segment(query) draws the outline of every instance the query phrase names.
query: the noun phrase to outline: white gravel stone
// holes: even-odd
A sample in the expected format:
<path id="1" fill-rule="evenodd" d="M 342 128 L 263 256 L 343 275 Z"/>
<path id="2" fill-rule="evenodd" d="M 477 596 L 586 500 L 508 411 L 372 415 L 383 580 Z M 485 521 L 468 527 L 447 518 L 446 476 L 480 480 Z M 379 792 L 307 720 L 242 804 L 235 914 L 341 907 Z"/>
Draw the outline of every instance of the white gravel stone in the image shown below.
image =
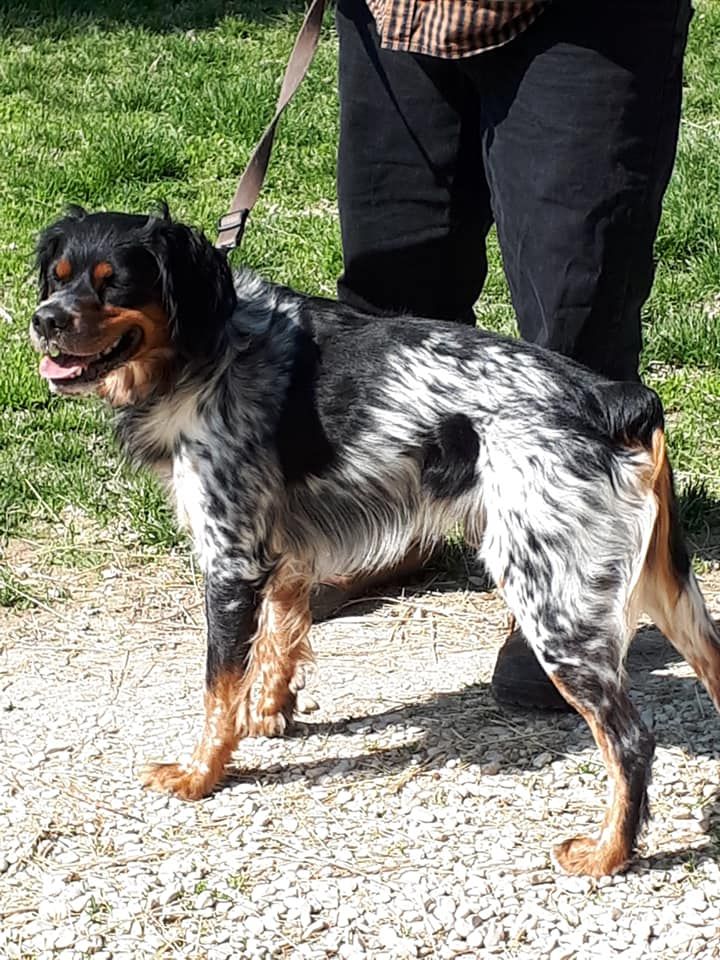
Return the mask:
<path id="1" fill-rule="evenodd" d="M 60 950 L 73 946 L 76 936 L 72 928 L 66 927 L 55 932 L 52 941 L 53 949 Z"/>
<path id="2" fill-rule="evenodd" d="M 470 931 L 464 939 L 468 947 L 474 950 L 476 950 L 485 945 L 486 933 L 484 926 L 477 926 L 474 930 Z"/>
<path id="3" fill-rule="evenodd" d="M 265 931 L 265 925 L 263 919 L 256 915 L 249 915 L 244 922 L 245 929 L 253 936 L 259 936 Z"/>
<path id="4" fill-rule="evenodd" d="M 420 823 L 434 823 L 437 818 L 435 813 L 431 810 L 424 807 L 416 806 L 409 811 L 409 816 L 414 820 Z"/>

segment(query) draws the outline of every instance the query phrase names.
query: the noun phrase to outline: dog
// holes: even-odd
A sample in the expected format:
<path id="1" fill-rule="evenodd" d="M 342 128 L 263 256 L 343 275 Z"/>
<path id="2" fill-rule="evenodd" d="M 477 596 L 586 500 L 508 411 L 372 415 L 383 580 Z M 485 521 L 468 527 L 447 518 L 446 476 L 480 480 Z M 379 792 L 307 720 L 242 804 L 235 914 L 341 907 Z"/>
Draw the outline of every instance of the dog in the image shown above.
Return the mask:
<path id="1" fill-rule="evenodd" d="M 218 784 L 241 737 L 281 734 L 291 717 L 304 666 L 310 659 L 310 592 L 316 584 L 370 573 L 399 564 L 411 549 L 427 548 L 460 523 L 555 687 L 588 723 L 607 768 L 612 790 L 599 837 L 573 837 L 555 849 L 556 859 L 567 872 L 601 877 L 627 867 L 648 812 L 647 790 L 655 742 L 626 693 L 622 663 L 641 611 L 645 611 L 688 660 L 720 710 L 720 636 L 699 592 L 679 523 L 660 400 L 640 383 L 614 383 L 538 346 L 461 326 L 406 316 L 375 316 L 266 282 L 244 268 L 233 274 L 226 258 L 195 229 L 171 219 L 166 210 L 149 216 L 71 210 L 40 234 L 37 251 L 41 299 L 29 326 L 32 343 L 41 354 L 40 375 L 60 395 L 97 394 L 115 408 L 118 442 L 132 460 L 165 476 L 191 533 L 205 579 L 207 626 L 205 723 L 194 753 L 187 763 L 154 764 L 144 772 L 145 785 L 191 800 L 207 796 Z"/>

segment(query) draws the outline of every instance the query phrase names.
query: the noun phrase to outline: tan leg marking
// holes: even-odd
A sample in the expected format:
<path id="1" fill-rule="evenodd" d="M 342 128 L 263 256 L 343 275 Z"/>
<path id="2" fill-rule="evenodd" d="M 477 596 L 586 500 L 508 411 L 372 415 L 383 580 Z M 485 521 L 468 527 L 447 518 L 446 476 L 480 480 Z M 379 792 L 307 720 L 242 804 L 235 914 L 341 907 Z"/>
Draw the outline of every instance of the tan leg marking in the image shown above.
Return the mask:
<path id="1" fill-rule="evenodd" d="M 672 536 L 678 536 L 675 498 L 671 469 L 667 457 L 663 432 L 658 428 L 652 438 L 653 471 L 646 481 L 656 497 L 657 517 L 643 570 L 636 589 L 637 596 L 636 603 L 649 614 L 663 633 L 693 668 L 707 690 L 716 708 L 720 712 L 720 632 L 708 611 L 692 570 L 687 577 L 679 576 L 674 564 L 671 549 Z"/>
<path id="2" fill-rule="evenodd" d="M 554 850 L 555 857 L 562 868 L 570 874 L 598 877 L 615 874 L 626 866 L 631 857 L 634 832 L 630 823 L 631 814 L 631 801 L 628 781 L 610 745 L 603 729 L 592 714 L 574 699 L 556 677 L 550 676 L 560 693 L 588 724 L 601 754 L 611 781 L 611 797 L 598 839 L 581 836 L 569 839 L 556 846 Z"/>
<path id="3" fill-rule="evenodd" d="M 292 716 L 297 690 L 303 686 L 303 665 L 312 661 L 312 653 L 308 640 L 312 619 L 310 608 L 310 596 L 312 581 L 306 569 L 297 564 L 285 563 L 274 574 L 265 591 L 259 617 L 259 626 L 252 645 L 248 671 L 243 684 L 243 694 L 238 721 L 243 736 L 276 736 L 282 734 Z"/>
<path id="4" fill-rule="evenodd" d="M 307 638 L 311 624 L 309 601 L 311 581 L 305 570 L 285 563 L 273 576 L 265 590 L 260 612 L 258 629 L 253 640 L 247 670 L 223 673 L 205 693 L 205 724 L 199 741 L 188 763 L 153 764 L 145 768 L 142 777 L 144 784 L 153 789 L 172 793 L 183 799 L 196 800 L 210 794 L 223 777 L 225 769 L 240 739 L 247 736 L 276 736 L 282 734 L 293 711 L 296 691 L 301 684 L 302 665 L 313 658 Z"/>
<path id="5" fill-rule="evenodd" d="M 186 763 L 149 764 L 141 774 L 144 785 L 153 789 L 174 794 L 182 799 L 196 800 L 208 795 L 223 777 L 225 768 L 240 738 L 240 734 L 237 728 L 237 712 L 242 690 L 242 675 L 238 672 L 228 672 L 221 675 L 205 693 L 205 721 L 200 739 L 191 757 Z"/>

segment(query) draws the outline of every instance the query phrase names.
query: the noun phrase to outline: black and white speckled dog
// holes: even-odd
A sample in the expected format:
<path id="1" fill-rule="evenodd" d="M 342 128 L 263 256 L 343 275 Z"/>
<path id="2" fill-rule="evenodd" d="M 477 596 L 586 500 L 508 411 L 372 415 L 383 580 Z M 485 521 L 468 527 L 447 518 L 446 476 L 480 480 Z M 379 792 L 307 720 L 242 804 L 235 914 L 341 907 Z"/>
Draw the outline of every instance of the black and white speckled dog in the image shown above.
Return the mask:
<path id="1" fill-rule="evenodd" d="M 77 208 L 42 233 L 38 250 L 42 297 L 31 324 L 32 343 L 43 355 L 39 370 L 57 394 L 97 393 L 116 407 L 119 441 L 133 460 L 166 473 L 192 533 L 206 579 L 208 637 L 205 727 L 189 763 L 156 765 L 147 771 L 146 784 L 192 800 L 212 792 L 241 736 L 282 732 L 303 664 L 309 657 L 309 592 L 316 582 L 391 567 L 418 545 L 430 545 L 460 521 L 554 684 L 590 725 L 607 767 L 613 789 L 599 839 L 573 838 L 556 849 L 559 862 L 572 873 L 611 874 L 626 865 L 647 812 L 647 787 L 654 742 L 624 690 L 623 661 L 640 610 L 647 611 L 699 674 L 716 705 L 720 707 L 720 638 L 696 585 L 677 519 L 659 400 L 641 385 L 612 383 L 535 346 L 454 325 L 406 317 L 378 318 L 266 283 L 244 270 L 233 279 L 225 258 L 198 233 L 164 215 L 87 214 Z"/>

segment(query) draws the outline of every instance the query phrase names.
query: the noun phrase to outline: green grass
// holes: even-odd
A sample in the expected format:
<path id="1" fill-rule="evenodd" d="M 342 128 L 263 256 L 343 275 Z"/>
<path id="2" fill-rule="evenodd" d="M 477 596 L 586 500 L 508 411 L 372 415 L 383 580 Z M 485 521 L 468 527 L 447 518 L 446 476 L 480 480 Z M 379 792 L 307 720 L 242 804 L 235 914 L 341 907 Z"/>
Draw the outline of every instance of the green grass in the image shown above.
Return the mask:
<path id="1" fill-rule="evenodd" d="M 174 214 L 213 232 L 217 217 L 225 211 L 248 153 L 272 112 L 280 77 L 301 16 L 302 2 L 191 0 L 184 2 L 21 2 L 0 4 L 0 351 L 0 540 L 56 524 L 66 508 L 80 509 L 99 526 L 124 522 L 144 543 L 166 548 L 178 539 L 171 515 L 152 479 L 132 473 L 117 456 L 104 409 L 92 402 L 68 402 L 49 397 L 27 342 L 26 330 L 36 296 L 31 256 L 36 232 L 72 201 L 92 207 L 144 211 L 163 198 Z M 657 245 L 658 275 L 646 312 L 644 373 L 668 406 L 672 427 L 670 439 L 678 474 L 688 492 L 689 516 L 699 530 L 718 514 L 720 401 L 720 3 L 703 0 L 693 23 L 681 144 Z M 318 58 L 281 126 L 266 185 L 243 246 L 243 259 L 272 279 L 312 292 L 332 294 L 341 263 L 334 180 L 337 116 L 334 37 L 330 13 Z M 512 331 L 514 321 L 496 247 L 492 241 L 489 279 L 479 310 L 483 325 Z"/>
<path id="2" fill-rule="evenodd" d="M 300 19 L 298 3 L 244 3 L 25 4 L 0 6 L 0 124 L 5 148 L 0 155 L 0 348 L 4 360 L 0 374 L 0 539 L 51 521 L 68 505 L 79 506 L 102 525 L 128 516 L 145 542 L 171 545 L 177 536 L 170 513 L 152 479 L 132 473 L 120 460 L 111 438 L 106 412 L 94 402 L 64 402 L 50 396 L 37 375 L 37 361 L 28 348 L 26 332 L 36 295 L 31 256 L 37 231 L 73 201 L 95 208 L 148 210 L 160 199 L 167 200 L 174 214 L 200 225 L 212 235 L 217 218 L 225 211 L 249 152 L 271 114 L 279 80 Z M 297 97 L 278 140 L 264 196 L 243 247 L 243 258 L 272 278 L 317 292 L 332 293 L 340 265 L 339 231 L 334 213 L 334 159 L 337 106 L 334 93 L 334 41 L 328 16 L 328 30 L 312 72 Z"/>

